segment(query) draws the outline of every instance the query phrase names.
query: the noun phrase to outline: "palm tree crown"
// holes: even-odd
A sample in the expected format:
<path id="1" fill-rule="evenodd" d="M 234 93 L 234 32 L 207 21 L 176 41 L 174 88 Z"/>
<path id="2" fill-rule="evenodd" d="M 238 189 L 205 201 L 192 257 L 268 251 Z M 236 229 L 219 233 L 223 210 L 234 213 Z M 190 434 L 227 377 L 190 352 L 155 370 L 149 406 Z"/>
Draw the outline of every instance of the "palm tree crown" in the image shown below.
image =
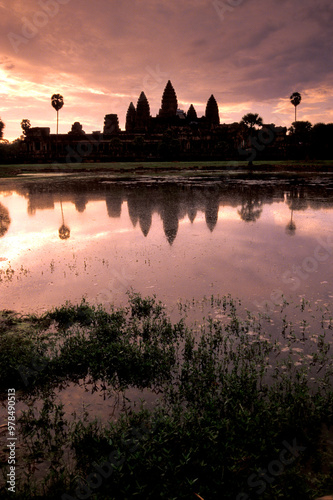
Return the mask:
<path id="1" fill-rule="evenodd" d="M 295 107 L 295 122 L 297 121 L 296 118 L 296 108 L 300 103 L 302 98 L 300 93 L 298 92 L 294 92 L 290 97 L 291 104 L 292 103 Z"/>
<path id="2" fill-rule="evenodd" d="M 249 113 L 245 115 L 244 115 L 241 122 L 250 127 L 251 132 L 255 125 L 260 126 L 264 125 L 263 124 L 263 119 L 256 113 Z"/>
<path id="3" fill-rule="evenodd" d="M 59 110 L 63 107 L 64 103 L 64 101 L 63 96 L 62 96 L 59 94 L 54 94 L 53 96 L 52 94 L 51 101 L 52 106 L 57 112 L 57 135 L 58 133 L 58 114 Z"/>
<path id="4" fill-rule="evenodd" d="M 63 96 L 62 96 L 59 94 L 53 94 L 51 98 L 51 103 L 54 108 L 58 111 L 63 107 L 64 103 Z"/>

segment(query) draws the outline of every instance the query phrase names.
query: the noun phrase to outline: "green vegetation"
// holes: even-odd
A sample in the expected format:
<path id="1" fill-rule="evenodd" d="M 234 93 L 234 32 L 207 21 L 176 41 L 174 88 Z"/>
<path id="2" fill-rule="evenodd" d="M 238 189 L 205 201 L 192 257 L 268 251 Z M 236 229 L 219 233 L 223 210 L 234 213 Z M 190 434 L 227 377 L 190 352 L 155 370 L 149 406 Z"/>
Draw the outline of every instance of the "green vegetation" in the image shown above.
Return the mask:
<path id="1" fill-rule="evenodd" d="M 119 175 L 139 174 L 154 175 L 161 173 L 166 174 L 198 174 L 213 171 L 227 174 L 231 171 L 248 172 L 248 161 L 216 161 L 178 162 L 174 162 L 120 162 L 104 163 L 100 162 L 84 163 L 31 164 L 0 165 L 0 178 L 11 177 L 15 177 L 20 174 L 38 174 L 51 173 L 55 174 L 74 173 L 107 173 Z M 251 169 L 251 174 L 280 174 L 286 172 L 331 172 L 333 169 L 333 160 L 306 161 L 292 160 L 290 161 L 256 161 L 254 165 Z"/>
<path id="2" fill-rule="evenodd" d="M 143 298 L 132 291 L 126 308 L 106 310 L 102 307 L 90 306 L 84 299 L 78 306 L 68 303 L 41 316 L 21 317 L 9 311 L 2 312 L 0 319 L 0 388 L 5 400 L 7 387 L 15 387 L 19 398 L 29 403 L 29 408 L 20 418 L 18 432 L 24 445 L 19 460 L 25 463 L 25 473 L 18 477 L 16 499 L 40 498 L 59 499 L 88 498 L 105 500 L 142 499 L 280 499 L 311 499 L 333 491 L 333 448 L 330 442 L 333 423 L 332 357 L 331 352 L 333 321 L 329 309 L 317 309 L 316 316 L 305 300 L 297 308 L 302 318 L 293 324 L 288 318 L 290 306 L 286 301 L 279 306 L 278 319 L 251 313 L 230 297 L 210 297 L 200 305 L 193 303 L 178 303 L 179 320 L 171 321 L 163 305 L 153 297 Z M 88 389 L 122 394 L 126 402 L 119 418 L 102 424 L 86 412 L 83 418 L 65 416 L 65 409 L 56 397 L 56 388 L 84 381 Z M 160 396 L 154 407 L 133 410 L 126 392 L 132 388 L 149 388 Z M 194 315 L 201 321 L 190 324 L 189 318 Z M 9 494 L 2 488 L 1 499 Z"/>

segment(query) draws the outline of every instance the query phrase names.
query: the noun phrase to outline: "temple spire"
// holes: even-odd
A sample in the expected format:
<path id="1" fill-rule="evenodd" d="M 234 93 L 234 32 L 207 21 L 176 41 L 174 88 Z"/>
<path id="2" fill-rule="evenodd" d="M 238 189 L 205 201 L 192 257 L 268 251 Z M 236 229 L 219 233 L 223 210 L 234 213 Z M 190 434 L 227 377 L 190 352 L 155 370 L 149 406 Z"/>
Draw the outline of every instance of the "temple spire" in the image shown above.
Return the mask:
<path id="1" fill-rule="evenodd" d="M 141 92 L 137 103 L 136 114 L 136 128 L 140 130 L 145 129 L 149 126 L 148 125 L 150 117 L 150 108 L 149 103 L 146 96 L 144 92 Z"/>
<path id="2" fill-rule="evenodd" d="M 214 96 L 212 95 L 211 95 L 207 102 L 206 110 L 205 115 L 208 122 L 213 125 L 219 125 L 220 121 L 219 116 L 219 112 L 218 105 Z"/>
<path id="3" fill-rule="evenodd" d="M 187 114 L 187 118 L 189 122 L 196 121 L 197 119 L 197 114 L 195 109 L 193 105 L 194 104 L 191 104 L 188 110 Z"/>
<path id="4" fill-rule="evenodd" d="M 136 122 L 136 110 L 134 105 L 133 102 L 131 102 L 127 111 L 126 118 L 126 123 L 125 128 L 127 132 L 131 132 L 134 130 Z"/>
<path id="5" fill-rule="evenodd" d="M 177 97 L 174 89 L 170 80 L 168 80 L 167 84 L 164 91 L 162 98 L 162 103 L 161 108 L 159 112 L 159 116 L 162 117 L 171 117 L 176 116 L 178 106 Z"/>

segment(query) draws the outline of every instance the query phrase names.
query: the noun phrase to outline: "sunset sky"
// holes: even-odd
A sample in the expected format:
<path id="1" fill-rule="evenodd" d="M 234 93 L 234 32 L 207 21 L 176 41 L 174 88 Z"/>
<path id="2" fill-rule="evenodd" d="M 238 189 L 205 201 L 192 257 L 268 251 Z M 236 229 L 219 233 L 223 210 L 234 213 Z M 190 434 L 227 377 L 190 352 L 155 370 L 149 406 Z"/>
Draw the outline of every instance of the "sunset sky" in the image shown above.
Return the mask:
<path id="1" fill-rule="evenodd" d="M 213 93 L 219 105 L 221 124 L 239 121 L 246 112 L 258 112 L 266 123 L 289 126 L 294 118 L 294 109 L 289 100 L 291 92 L 300 91 L 303 100 L 298 108 L 298 119 L 319 122 L 333 122 L 333 0 L 55 0 L 0 0 L 0 117 L 5 123 L 4 138 L 12 140 L 21 135 L 20 121 L 25 118 L 30 119 L 32 126 L 49 126 L 54 134 L 56 127 L 56 113 L 50 103 L 51 94 L 63 94 L 65 104 L 60 113 L 59 133 L 67 133 L 75 121 L 80 121 L 85 131 L 102 130 L 105 114 L 117 113 L 123 130 L 128 106 L 131 101 L 136 105 L 140 91 L 144 91 L 149 101 L 152 117 L 158 113 L 164 88 L 168 79 L 174 84 L 180 108 L 186 110 L 193 102 L 199 117 L 204 113 L 207 100 Z"/>

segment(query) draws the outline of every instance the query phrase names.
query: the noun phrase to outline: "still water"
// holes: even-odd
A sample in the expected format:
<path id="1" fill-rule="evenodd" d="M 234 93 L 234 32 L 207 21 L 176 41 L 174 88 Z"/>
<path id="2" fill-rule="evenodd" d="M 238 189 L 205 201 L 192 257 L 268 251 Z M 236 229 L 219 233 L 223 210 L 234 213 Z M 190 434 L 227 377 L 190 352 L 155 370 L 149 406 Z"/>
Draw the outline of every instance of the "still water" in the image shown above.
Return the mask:
<path id="1" fill-rule="evenodd" d="M 329 304 L 333 296 L 333 181 L 324 177 L 294 177 L 288 180 L 273 178 L 257 180 L 232 177 L 144 178 L 122 180 L 106 176 L 78 178 L 70 176 L 22 177 L 2 180 L 0 190 L 0 281 L 1 307 L 22 312 L 40 312 L 66 301 L 78 302 L 84 297 L 91 303 L 122 305 L 127 301 L 126 291 L 131 288 L 145 295 L 155 294 L 171 311 L 177 301 L 208 296 L 229 294 L 240 299 L 250 310 L 262 310 L 265 302 L 272 308 L 283 296 L 298 303 L 302 296 L 317 304 Z"/>

